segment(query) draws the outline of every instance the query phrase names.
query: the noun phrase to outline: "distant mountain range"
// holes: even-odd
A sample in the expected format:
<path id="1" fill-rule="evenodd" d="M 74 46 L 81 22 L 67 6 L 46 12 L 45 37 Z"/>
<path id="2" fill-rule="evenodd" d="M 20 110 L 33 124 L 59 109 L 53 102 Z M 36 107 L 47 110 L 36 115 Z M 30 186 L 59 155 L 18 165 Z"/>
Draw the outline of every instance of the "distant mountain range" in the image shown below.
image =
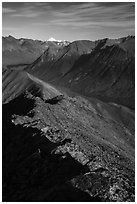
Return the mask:
<path id="1" fill-rule="evenodd" d="M 134 70 L 135 62 L 135 49 L 134 47 L 135 39 L 132 35 L 127 37 L 115 40 L 105 39 L 93 42 L 84 40 L 82 41 L 75 41 L 71 43 L 67 46 L 55 50 L 55 49 L 50 48 L 43 53 L 34 63 L 27 67 L 27 71 L 36 75 L 43 80 L 52 83 L 61 87 L 65 87 L 73 91 L 89 97 L 94 96 L 100 99 L 107 101 L 111 101 L 132 107 L 134 109 L 134 98 L 135 68 Z"/>
<path id="2" fill-rule="evenodd" d="M 5 65 L 25 64 L 29 64 L 33 62 L 35 60 L 49 47 L 55 47 L 59 48 L 61 47 L 69 44 L 69 42 L 65 41 L 53 41 L 53 39 L 45 41 L 36 40 L 28 39 L 23 38 L 17 39 L 12 36 L 7 36 L 9 37 L 2 37 L 2 55 L 3 53 L 2 60 L 2 64 Z"/>
<path id="3" fill-rule="evenodd" d="M 25 70 L 30 73 L 44 81 L 54 84 L 54 85 L 62 88 L 63 87 L 78 93 L 87 97 L 93 96 L 105 101 L 118 103 L 134 108 L 134 102 L 135 90 L 134 86 L 135 82 L 134 75 L 135 77 L 135 36 L 130 36 L 117 39 L 108 39 L 108 38 L 96 41 L 81 40 L 66 44 L 55 42 L 57 41 L 46 41 L 44 42 L 35 40 L 27 39 L 16 39 L 10 36 L 3 39 L 3 65 L 12 65 L 29 64 Z"/>

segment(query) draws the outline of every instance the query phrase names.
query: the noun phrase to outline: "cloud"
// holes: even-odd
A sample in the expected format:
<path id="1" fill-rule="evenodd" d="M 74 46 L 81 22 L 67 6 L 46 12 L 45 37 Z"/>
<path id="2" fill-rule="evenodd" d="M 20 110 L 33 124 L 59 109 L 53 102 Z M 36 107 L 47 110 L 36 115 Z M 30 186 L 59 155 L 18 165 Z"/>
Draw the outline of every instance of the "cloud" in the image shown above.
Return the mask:
<path id="1" fill-rule="evenodd" d="M 131 4 L 127 3 L 123 4 L 124 3 L 115 3 L 109 4 L 102 2 L 104 3 L 88 3 L 90 2 L 76 5 L 72 5 L 67 7 L 63 10 L 57 10 L 51 11 L 50 15 L 51 17 L 50 23 L 57 25 L 64 26 L 85 27 L 92 27 L 90 28 L 97 27 L 114 27 L 124 28 L 134 26 L 134 19 L 135 15 L 134 10 L 131 9 Z M 113 9 L 113 5 L 118 8 Z M 125 11 L 129 10 L 128 11 L 128 12 Z"/>
<path id="2" fill-rule="evenodd" d="M 10 16 L 15 17 L 19 17 L 28 18 L 32 18 L 37 17 L 44 13 L 43 11 L 38 11 L 40 10 L 34 9 L 36 8 L 32 6 L 28 6 L 28 7 L 20 9 L 20 11 L 15 13 Z"/>
<path id="3" fill-rule="evenodd" d="M 12 26 L 10 25 L 16 26 L 16 22 L 19 26 L 24 25 L 29 30 L 25 32 L 31 32 L 31 30 L 39 28 L 39 33 L 43 32 L 43 36 L 45 36 L 45 31 L 49 33 L 53 31 L 57 33 L 62 31 L 61 35 L 64 35 L 66 29 L 70 36 L 73 32 L 79 36 L 83 33 L 95 33 L 101 36 L 103 32 L 105 36 L 114 33 L 134 33 L 135 27 L 135 4 L 132 2 L 122 3 L 124 2 L 62 2 L 24 2 L 16 3 L 14 2 L 10 3 L 8 2 L 3 4 L 3 14 L 4 12 L 9 15 L 4 15 L 3 21 L 4 25 L 8 27 L 7 25 Z"/>
<path id="4" fill-rule="evenodd" d="M 8 31 L 15 30 L 20 30 L 22 28 L 18 27 L 2 27 L 2 30 Z"/>
<path id="5" fill-rule="evenodd" d="M 57 20 L 58 24 L 62 25 L 71 21 L 77 23 L 81 22 L 85 22 L 85 26 L 87 21 L 97 22 L 97 23 L 106 21 L 107 22 L 113 22 L 118 24 L 125 21 L 133 21 L 135 16 L 135 8 L 134 3 L 111 2 L 94 2 L 76 3 L 74 4 L 70 2 L 62 3 L 58 2 L 54 3 L 46 2 L 23 2 L 21 7 L 17 6 L 16 10 L 9 8 L 3 8 L 3 11 L 9 13 L 13 17 L 17 17 L 32 18 L 37 17 L 43 15 L 43 20 L 45 17 L 45 21 L 49 20 Z"/>
<path id="6" fill-rule="evenodd" d="M 17 11 L 15 9 L 7 8 L 2 8 L 2 13 L 7 13 L 5 14 L 10 13 L 12 13 Z"/>
<path id="7" fill-rule="evenodd" d="M 51 6 L 50 3 L 46 2 L 24 2 L 24 6 L 26 7 L 29 6 L 38 7 L 42 7 Z"/>
<path id="8" fill-rule="evenodd" d="M 12 5 L 13 6 L 14 4 L 16 9 L 5 7 L 3 7 L 3 13 L 9 13 L 10 16 L 13 17 L 31 18 L 33 18 L 39 16 L 44 13 L 46 13 L 43 10 L 43 6 L 41 9 L 41 4 L 39 3 L 33 3 L 29 2 L 25 3 L 22 2 L 17 4 L 14 2 Z M 4 6 L 7 6 L 7 3 L 5 3 Z M 9 4 L 11 5 L 11 3 Z"/>
<path id="9" fill-rule="evenodd" d="M 133 2 L 96 2 L 96 4 L 95 2 L 96 6 L 107 7 L 115 7 L 124 6 L 122 5 L 127 6 L 135 5 L 135 3 Z"/>
<path id="10" fill-rule="evenodd" d="M 13 14 L 12 17 L 21 17 L 28 18 L 32 18 L 36 17 L 40 15 L 39 13 L 31 13 L 27 12 L 23 12 L 21 13 Z"/>

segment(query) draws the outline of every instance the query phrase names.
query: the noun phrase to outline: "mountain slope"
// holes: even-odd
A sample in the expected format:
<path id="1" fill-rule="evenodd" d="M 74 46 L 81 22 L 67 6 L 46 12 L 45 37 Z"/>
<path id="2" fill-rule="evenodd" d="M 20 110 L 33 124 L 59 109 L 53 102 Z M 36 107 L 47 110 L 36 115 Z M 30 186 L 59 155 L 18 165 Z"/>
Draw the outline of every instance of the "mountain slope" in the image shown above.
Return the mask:
<path id="1" fill-rule="evenodd" d="M 55 101 L 44 100 L 40 95 L 36 94 L 34 86 L 25 91 L 9 102 L 3 105 L 3 201 L 21 202 L 32 201 L 38 202 L 55 201 L 105 201 L 134 201 L 134 114 L 131 110 L 102 102 L 94 99 L 90 102 L 80 97 L 71 97 L 66 94 L 65 97 Z M 33 83 L 40 82 L 31 76 Z M 39 86 L 39 89 L 41 90 L 43 86 Z"/>
<path id="2" fill-rule="evenodd" d="M 135 91 L 134 87 L 135 81 L 134 77 L 135 75 L 135 59 L 134 52 L 135 40 L 133 36 L 128 36 L 128 37 L 115 40 L 105 39 L 98 41 L 93 42 L 89 41 L 77 41 L 70 44 L 62 49 L 57 50 L 54 54 L 48 50 L 37 60 L 31 65 L 27 67 L 27 71 L 37 76 L 43 80 L 54 84 L 59 86 L 68 88 L 73 91 L 78 93 L 89 97 L 94 96 L 106 101 L 114 102 L 128 106 L 134 109 L 134 101 Z"/>
<path id="3" fill-rule="evenodd" d="M 116 46 L 117 45 L 108 46 L 104 48 L 98 50 L 94 50 L 90 55 L 81 56 L 77 62 L 72 68 L 70 72 L 60 79 L 60 84 L 70 88 L 72 90 L 81 94 L 89 97 L 94 96 L 106 101 L 114 102 L 128 106 L 134 109 L 135 87 L 135 60 L 133 55 L 127 50 L 123 50 L 121 47 L 125 45 L 121 44 Z"/>
<path id="4" fill-rule="evenodd" d="M 64 46 L 64 44 L 55 42 L 45 41 L 36 40 L 28 39 L 23 38 L 17 39 L 11 36 L 7 36 L 9 37 L 2 37 L 2 62 L 3 66 L 10 65 L 26 64 L 30 64 L 34 61 L 39 57 L 41 56 L 44 51 L 48 49 L 48 47 L 59 48 L 63 46 Z"/>
<path id="5" fill-rule="evenodd" d="M 2 40 L 2 64 L 5 65 L 25 64 L 29 64 L 31 63 L 41 55 L 45 49 L 48 49 L 44 46 L 43 46 L 41 41 L 37 41 L 29 39 L 22 39 L 24 38 L 18 39 L 13 38 L 15 37 L 10 36 L 8 37 L 3 37 Z"/>
<path id="6" fill-rule="evenodd" d="M 62 95 L 59 91 L 58 91 L 52 86 L 45 82 L 44 82 L 24 71 L 12 70 L 7 69 L 3 69 L 3 103 L 7 103 L 17 97 L 21 94 L 22 94 L 26 91 L 28 91 L 32 93 L 36 96 L 38 96 L 42 98 L 44 100 L 48 100 L 55 97 Z"/>
<path id="7" fill-rule="evenodd" d="M 40 77 L 44 80 L 44 79 L 51 82 L 51 81 L 57 78 L 57 79 L 63 76 L 68 72 L 78 59 L 83 54 L 91 52 L 94 48 L 95 46 L 95 42 L 83 40 L 84 41 L 75 41 L 64 47 L 57 50 L 50 47 L 48 48 L 50 49 L 46 50 L 44 54 L 33 63 L 29 66 L 28 66 L 26 70 L 31 73 Z"/>

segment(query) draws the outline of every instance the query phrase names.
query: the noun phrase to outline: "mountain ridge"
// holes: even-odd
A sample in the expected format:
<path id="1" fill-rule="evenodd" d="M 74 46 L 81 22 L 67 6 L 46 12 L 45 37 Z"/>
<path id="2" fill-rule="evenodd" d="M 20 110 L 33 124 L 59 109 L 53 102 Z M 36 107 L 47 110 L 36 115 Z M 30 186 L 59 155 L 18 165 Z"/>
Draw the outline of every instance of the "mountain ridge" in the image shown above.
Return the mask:
<path id="1" fill-rule="evenodd" d="M 3 183 L 3 188 L 2 193 L 4 202 L 62 202 L 79 202 L 83 201 L 96 202 L 131 202 L 135 201 L 135 117 L 134 109 L 135 91 L 135 38 L 131 36 L 115 40 L 104 39 L 94 42 L 86 40 L 69 43 L 67 46 L 60 45 L 54 42 L 45 42 L 21 39 L 19 40 L 14 39 L 10 36 L 6 49 L 11 49 L 5 57 L 6 61 L 8 56 L 14 56 L 9 63 L 2 66 L 3 103 L 2 120 L 3 137 L 2 141 Z M 24 50 L 28 53 L 27 57 L 20 61 L 24 55 Z M 18 63 L 10 64 L 19 56 Z M 26 60 L 31 60 L 30 65 Z M 40 52 L 36 52 L 38 47 Z"/>

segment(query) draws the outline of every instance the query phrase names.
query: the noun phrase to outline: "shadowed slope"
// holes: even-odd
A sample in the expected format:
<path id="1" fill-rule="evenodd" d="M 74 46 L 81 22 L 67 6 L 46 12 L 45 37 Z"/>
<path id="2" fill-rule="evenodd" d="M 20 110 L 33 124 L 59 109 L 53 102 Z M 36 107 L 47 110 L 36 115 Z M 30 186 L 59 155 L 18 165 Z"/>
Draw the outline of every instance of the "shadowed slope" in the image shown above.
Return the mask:
<path id="1" fill-rule="evenodd" d="M 33 63 L 25 69 L 29 72 L 36 76 L 40 77 L 41 78 L 45 81 L 51 81 L 57 78 L 59 78 L 65 75 L 70 69 L 74 64 L 75 62 L 80 56 L 81 55 L 85 53 L 91 52 L 91 51 L 95 46 L 95 42 L 83 40 L 84 41 L 75 41 L 71 43 L 67 46 L 59 49 L 54 49 L 56 48 L 49 47 L 49 49 L 45 51 L 43 55 Z"/>
<path id="2" fill-rule="evenodd" d="M 134 108 L 134 103 L 135 91 L 134 87 L 135 81 L 135 67 L 134 48 L 135 40 L 133 36 L 128 36 L 128 37 L 115 40 L 105 39 L 93 42 L 82 41 L 78 41 L 74 42 L 53 54 L 51 52 L 47 51 L 37 60 L 32 65 L 27 67 L 27 71 L 40 78 L 44 81 L 47 81 L 61 87 L 66 87 L 73 91 L 88 97 L 94 96 L 102 100 L 107 101 L 113 102 L 125 105 Z"/>
<path id="3" fill-rule="evenodd" d="M 114 102 L 128 106 L 134 109 L 135 87 L 135 61 L 134 57 L 129 52 L 124 50 L 118 46 L 109 46 L 98 51 L 94 51 L 89 55 L 82 55 L 72 68 L 60 81 L 60 86 L 65 86 L 72 90 L 88 97 L 93 96 L 106 101 Z"/>

